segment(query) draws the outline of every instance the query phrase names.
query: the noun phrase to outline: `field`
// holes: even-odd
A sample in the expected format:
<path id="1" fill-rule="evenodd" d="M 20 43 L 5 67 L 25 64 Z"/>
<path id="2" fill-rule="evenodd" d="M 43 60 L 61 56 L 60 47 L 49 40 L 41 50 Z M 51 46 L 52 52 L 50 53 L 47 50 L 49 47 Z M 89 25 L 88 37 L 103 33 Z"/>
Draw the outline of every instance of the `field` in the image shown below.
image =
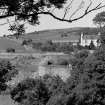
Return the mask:
<path id="1" fill-rule="evenodd" d="M 0 105 L 18 105 L 12 101 L 14 100 L 11 100 L 10 96 L 8 95 L 3 95 L 5 96 L 1 95 L 0 96 Z"/>
<path id="2" fill-rule="evenodd" d="M 13 48 L 17 51 L 15 52 L 24 52 L 25 50 L 26 49 L 22 46 L 21 45 L 21 44 L 13 40 L 12 40 L 5 38 L 0 38 L 0 52 L 5 52 L 7 48 Z"/>
<path id="3" fill-rule="evenodd" d="M 51 40 L 55 40 L 61 38 L 62 33 L 63 34 L 67 34 L 69 39 L 71 39 L 70 35 L 71 37 L 72 35 L 75 39 L 76 38 L 82 33 L 80 32 L 84 32 L 84 33 L 89 35 L 93 34 L 97 34 L 98 33 L 98 29 L 94 28 L 90 28 L 86 27 L 87 28 L 76 28 L 62 29 L 51 30 L 47 30 L 35 32 L 25 34 L 22 38 L 25 39 L 32 39 L 34 41 L 40 41 Z"/>
<path id="4" fill-rule="evenodd" d="M 5 38 L 1 37 L 0 40 L 0 53 L 2 53 L 6 52 L 6 49 L 11 48 L 15 49 L 15 53 L 35 53 L 39 51 L 34 50 L 31 48 L 27 46 L 23 46 L 21 45 L 22 41 L 20 40 L 13 39 Z M 0 54 L 0 56 L 1 56 L 1 55 Z"/>

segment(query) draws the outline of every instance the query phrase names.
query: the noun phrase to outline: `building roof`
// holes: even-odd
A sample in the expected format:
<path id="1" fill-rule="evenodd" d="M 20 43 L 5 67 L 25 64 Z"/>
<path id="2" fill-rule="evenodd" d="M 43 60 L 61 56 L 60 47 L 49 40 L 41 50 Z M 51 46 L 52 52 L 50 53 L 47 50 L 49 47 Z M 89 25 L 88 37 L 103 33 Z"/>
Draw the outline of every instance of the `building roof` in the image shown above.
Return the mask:
<path id="1" fill-rule="evenodd" d="M 80 41 L 80 35 L 68 35 L 65 37 L 57 37 L 53 39 L 53 36 L 52 39 L 51 38 L 52 42 L 75 42 L 76 43 Z M 97 39 L 95 40 L 99 39 L 99 35 L 90 35 L 92 34 L 89 35 L 85 34 L 84 36 L 83 34 L 83 39 L 88 40 L 94 40 Z"/>
<path id="2" fill-rule="evenodd" d="M 84 34 L 83 39 L 93 39 L 91 40 L 95 39 L 99 39 L 99 36 L 97 35 L 85 35 Z"/>

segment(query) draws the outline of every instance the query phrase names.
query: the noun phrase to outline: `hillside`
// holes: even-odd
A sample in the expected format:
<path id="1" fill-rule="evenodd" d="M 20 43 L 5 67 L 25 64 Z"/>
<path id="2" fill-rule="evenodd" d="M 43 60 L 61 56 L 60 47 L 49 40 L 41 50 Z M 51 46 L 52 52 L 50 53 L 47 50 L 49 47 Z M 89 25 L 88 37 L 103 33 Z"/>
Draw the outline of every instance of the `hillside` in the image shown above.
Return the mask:
<path id="1" fill-rule="evenodd" d="M 96 28 L 92 28 L 87 27 L 83 28 L 75 28 L 61 29 L 49 30 L 37 31 L 30 33 L 25 34 L 22 38 L 25 39 L 31 39 L 35 41 L 37 41 L 50 40 L 60 38 L 62 34 L 67 34 L 68 36 L 72 36 L 76 37 L 80 35 L 81 33 L 82 32 L 86 34 L 90 35 L 94 34 L 95 36 L 97 34 L 99 30 Z"/>
<path id="2" fill-rule="evenodd" d="M 5 38 L 0 38 L 0 52 L 5 52 L 7 48 L 13 48 L 17 51 L 15 52 L 24 52 L 25 50 L 26 49 L 22 46 L 21 45 L 21 44 L 13 40 L 12 40 Z"/>

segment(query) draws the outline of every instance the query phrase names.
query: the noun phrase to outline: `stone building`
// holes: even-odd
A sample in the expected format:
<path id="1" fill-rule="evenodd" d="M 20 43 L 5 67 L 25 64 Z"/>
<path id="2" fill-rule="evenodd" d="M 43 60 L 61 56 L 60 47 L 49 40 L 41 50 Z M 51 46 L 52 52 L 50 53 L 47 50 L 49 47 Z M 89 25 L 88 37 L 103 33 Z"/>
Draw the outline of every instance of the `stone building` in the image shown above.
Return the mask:
<path id="1" fill-rule="evenodd" d="M 86 46 L 90 45 L 91 41 L 93 41 L 93 42 L 96 47 L 100 45 L 100 40 L 99 42 L 100 36 L 100 32 L 99 32 L 96 34 L 91 33 L 93 34 L 87 34 L 82 32 L 78 35 L 73 34 L 69 34 L 63 37 L 58 37 L 55 39 L 56 38 L 52 39 L 54 38 L 51 39 L 53 43 L 69 43 L 67 44 L 72 43 L 72 45 L 77 45 L 78 44 L 82 46 Z"/>

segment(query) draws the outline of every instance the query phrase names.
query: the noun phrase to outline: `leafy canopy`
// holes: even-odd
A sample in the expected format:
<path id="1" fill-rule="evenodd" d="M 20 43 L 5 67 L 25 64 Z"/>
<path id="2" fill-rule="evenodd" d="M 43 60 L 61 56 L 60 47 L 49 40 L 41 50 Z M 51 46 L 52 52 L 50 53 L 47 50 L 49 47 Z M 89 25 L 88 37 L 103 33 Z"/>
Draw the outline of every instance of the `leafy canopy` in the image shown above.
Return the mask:
<path id="1" fill-rule="evenodd" d="M 18 40 L 19 36 L 20 36 L 24 34 L 25 33 L 25 29 L 24 24 L 15 23 L 12 25 L 10 25 L 8 30 L 12 32 L 14 32 L 14 35 Z"/>
<path id="2" fill-rule="evenodd" d="M 14 16 L 17 18 L 15 19 L 22 20 L 27 20 L 29 23 L 34 24 L 39 24 L 39 16 L 40 14 L 47 15 L 48 15 L 60 21 L 63 21 L 71 23 L 72 22 L 78 20 L 82 18 L 86 15 L 93 11 L 97 10 L 104 7 L 103 2 L 101 2 L 92 8 L 92 4 L 94 4 L 94 1 L 93 0 L 89 0 L 88 3 L 88 5 L 87 2 L 85 0 L 81 0 L 78 4 L 76 8 L 74 7 L 75 10 L 72 12 L 70 11 L 72 11 L 71 7 L 75 5 L 74 4 L 76 0 L 0 0 L 0 10 L 1 14 L 0 15 L 0 19 L 8 17 Z M 59 16 L 55 13 L 57 9 L 58 10 L 62 8 L 63 10 L 63 15 L 61 16 Z M 81 11 L 84 7 L 84 11 L 81 15 L 77 16 L 77 13 Z M 86 3 L 87 5 L 85 5 Z M 66 4 L 68 5 L 65 5 Z"/>
<path id="3" fill-rule="evenodd" d="M 22 20 L 26 20 L 30 23 L 35 24 L 39 24 L 38 19 L 38 14 L 40 14 L 43 10 L 44 12 L 44 9 L 45 7 L 50 8 L 53 6 L 56 8 L 60 8 L 59 9 L 63 7 L 63 4 L 68 0 L 0 0 L 0 7 L 6 11 L 1 15 L 5 17 L 11 16 L 15 16 L 16 14 L 17 19 Z"/>
<path id="4" fill-rule="evenodd" d="M 100 13 L 99 13 L 95 16 L 93 20 L 94 24 L 95 24 L 101 27 L 105 26 L 105 11 L 104 11 Z"/>

